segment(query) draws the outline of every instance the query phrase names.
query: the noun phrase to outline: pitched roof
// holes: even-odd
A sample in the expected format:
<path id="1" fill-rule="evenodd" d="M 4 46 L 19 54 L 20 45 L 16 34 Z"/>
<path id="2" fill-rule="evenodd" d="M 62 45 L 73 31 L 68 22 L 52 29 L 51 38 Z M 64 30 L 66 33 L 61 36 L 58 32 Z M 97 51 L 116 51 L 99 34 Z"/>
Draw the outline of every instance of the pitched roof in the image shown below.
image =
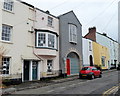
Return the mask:
<path id="1" fill-rule="evenodd" d="M 75 14 L 73 10 L 70 11 L 65 13 L 58 16 L 58 18 L 67 14 L 72 13 L 73 13 L 80 25 L 82 26 L 82 25 L 79 20 Z"/>

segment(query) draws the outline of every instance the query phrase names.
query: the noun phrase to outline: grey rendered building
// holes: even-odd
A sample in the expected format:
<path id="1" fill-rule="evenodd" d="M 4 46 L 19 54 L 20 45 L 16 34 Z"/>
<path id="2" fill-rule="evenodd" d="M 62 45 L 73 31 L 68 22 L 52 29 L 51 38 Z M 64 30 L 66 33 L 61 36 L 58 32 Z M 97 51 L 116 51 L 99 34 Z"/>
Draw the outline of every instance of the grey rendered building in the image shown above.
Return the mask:
<path id="1" fill-rule="evenodd" d="M 82 63 L 82 26 L 78 19 L 74 13 L 75 12 L 71 11 L 69 12 L 59 16 L 60 28 L 59 26 L 60 30 L 60 40 L 59 44 L 60 48 L 60 59 L 59 57 L 60 63 L 60 70 L 61 74 L 65 76 L 68 75 L 74 75 L 78 74 L 80 69 L 81 69 Z"/>

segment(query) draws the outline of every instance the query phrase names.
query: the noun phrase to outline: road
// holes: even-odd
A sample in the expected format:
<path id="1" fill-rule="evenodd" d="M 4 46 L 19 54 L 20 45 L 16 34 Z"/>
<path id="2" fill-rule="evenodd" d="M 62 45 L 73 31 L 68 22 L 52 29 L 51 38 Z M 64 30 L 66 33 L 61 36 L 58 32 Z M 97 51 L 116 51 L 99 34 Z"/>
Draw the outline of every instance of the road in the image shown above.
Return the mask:
<path id="1" fill-rule="evenodd" d="M 82 95 L 91 94 L 91 95 L 95 94 L 93 95 L 97 94 L 101 94 L 101 96 L 104 95 L 102 96 L 107 96 L 104 94 L 116 94 L 116 93 L 118 90 L 118 71 L 116 71 L 112 72 L 104 73 L 102 76 L 102 78 L 96 78 L 92 80 L 82 79 L 78 79 L 71 81 L 55 84 L 39 88 L 35 89 L 32 89 L 20 91 L 15 92 L 11 95 L 16 94 L 35 94 L 31 96 L 34 96 L 36 94 L 84 94 Z"/>

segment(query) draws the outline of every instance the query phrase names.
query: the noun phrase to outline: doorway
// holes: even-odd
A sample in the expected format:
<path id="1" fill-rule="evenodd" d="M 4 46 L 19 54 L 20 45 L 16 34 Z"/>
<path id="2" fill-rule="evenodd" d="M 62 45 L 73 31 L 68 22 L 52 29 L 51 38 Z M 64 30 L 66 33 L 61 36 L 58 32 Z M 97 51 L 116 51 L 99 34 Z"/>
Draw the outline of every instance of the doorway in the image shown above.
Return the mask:
<path id="1" fill-rule="evenodd" d="M 28 61 L 24 60 L 24 81 L 28 81 L 29 79 L 29 67 L 30 61 Z"/>
<path id="2" fill-rule="evenodd" d="M 90 66 L 93 66 L 93 59 L 92 55 L 89 56 L 90 62 Z"/>

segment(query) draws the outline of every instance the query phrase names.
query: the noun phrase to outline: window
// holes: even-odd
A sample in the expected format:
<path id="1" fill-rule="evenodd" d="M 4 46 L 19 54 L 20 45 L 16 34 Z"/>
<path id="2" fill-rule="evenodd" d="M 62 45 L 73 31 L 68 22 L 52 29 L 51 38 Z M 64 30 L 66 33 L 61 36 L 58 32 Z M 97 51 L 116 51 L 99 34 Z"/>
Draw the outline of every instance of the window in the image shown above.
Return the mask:
<path id="1" fill-rule="evenodd" d="M 71 24 L 69 24 L 69 41 L 73 43 L 77 43 L 77 27 L 75 25 Z"/>
<path id="2" fill-rule="evenodd" d="M 55 42 L 55 36 L 50 34 L 48 34 L 48 47 L 50 47 L 54 48 Z"/>
<path id="3" fill-rule="evenodd" d="M 89 70 L 91 69 L 87 67 L 83 67 L 85 68 L 82 68 L 82 70 Z"/>
<path id="4" fill-rule="evenodd" d="M 48 26 L 51 26 L 49 27 L 53 26 L 53 18 L 49 17 L 48 18 Z"/>
<path id="5" fill-rule="evenodd" d="M 54 60 L 47 60 L 47 72 L 52 72 L 53 67 L 53 63 L 52 65 L 53 61 Z"/>
<path id="6" fill-rule="evenodd" d="M 10 62 L 10 58 L 5 57 L 3 58 L 2 59 L 2 74 L 9 74 L 9 68 Z"/>
<path id="7" fill-rule="evenodd" d="M 89 42 L 89 51 L 92 51 L 91 42 Z"/>
<path id="8" fill-rule="evenodd" d="M 103 55 L 101 59 L 102 66 L 105 66 L 105 57 Z"/>
<path id="9" fill-rule="evenodd" d="M 39 35 L 38 33 L 38 46 L 47 46 L 45 45 L 46 43 L 46 37 L 44 33 L 40 33 Z"/>
<path id="10" fill-rule="evenodd" d="M 40 47 L 44 47 L 56 49 L 57 47 L 57 38 L 55 34 L 44 32 L 37 32 L 37 42 L 36 40 L 37 44 L 36 42 L 37 45 L 35 46 Z"/>
<path id="11" fill-rule="evenodd" d="M 4 9 L 11 11 L 13 11 L 13 1 L 11 0 L 4 0 Z"/>
<path id="12" fill-rule="evenodd" d="M 12 27 L 7 25 L 2 25 L 2 40 L 9 41 L 11 41 L 11 35 Z"/>

